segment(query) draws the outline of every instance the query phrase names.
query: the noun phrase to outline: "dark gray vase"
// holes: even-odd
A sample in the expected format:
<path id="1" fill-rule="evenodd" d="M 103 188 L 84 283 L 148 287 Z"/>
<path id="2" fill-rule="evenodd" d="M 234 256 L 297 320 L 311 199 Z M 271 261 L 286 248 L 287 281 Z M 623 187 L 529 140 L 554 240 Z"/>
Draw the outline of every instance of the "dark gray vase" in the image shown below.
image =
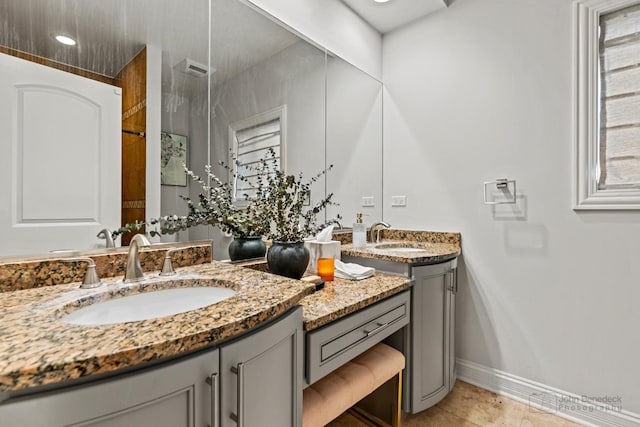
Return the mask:
<path id="1" fill-rule="evenodd" d="M 248 236 L 246 237 L 235 237 L 228 247 L 229 256 L 232 261 L 245 260 L 255 258 L 264 257 L 266 250 L 266 246 L 261 236 Z"/>
<path id="2" fill-rule="evenodd" d="M 284 242 L 274 241 L 267 254 L 267 262 L 271 273 L 295 279 L 300 279 L 306 270 L 308 265 L 310 256 L 308 251 L 303 242 Z"/>

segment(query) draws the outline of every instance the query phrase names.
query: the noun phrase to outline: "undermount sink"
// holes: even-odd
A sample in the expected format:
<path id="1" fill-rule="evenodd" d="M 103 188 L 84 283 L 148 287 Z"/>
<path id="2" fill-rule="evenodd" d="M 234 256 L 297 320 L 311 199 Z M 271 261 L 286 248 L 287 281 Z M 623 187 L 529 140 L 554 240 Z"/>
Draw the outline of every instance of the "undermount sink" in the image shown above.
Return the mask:
<path id="1" fill-rule="evenodd" d="M 426 250 L 422 248 L 408 247 L 397 247 L 395 248 L 386 248 L 387 250 L 391 250 L 395 252 L 422 252 Z"/>
<path id="2" fill-rule="evenodd" d="M 409 253 L 414 252 L 423 252 L 427 250 L 421 247 L 413 246 L 409 243 L 380 243 L 375 246 L 375 249 L 382 250 L 387 250 L 395 252 Z"/>
<path id="3" fill-rule="evenodd" d="M 92 304 L 62 317 L 61 321 L 69 324 L 82 325 L 103 325 L 146 320 L 173 315 L 205 307 L 220 302 L 232 296 L 236 293 L 233 289 L 218 287 L 181 287 L 136 294 Z"/>

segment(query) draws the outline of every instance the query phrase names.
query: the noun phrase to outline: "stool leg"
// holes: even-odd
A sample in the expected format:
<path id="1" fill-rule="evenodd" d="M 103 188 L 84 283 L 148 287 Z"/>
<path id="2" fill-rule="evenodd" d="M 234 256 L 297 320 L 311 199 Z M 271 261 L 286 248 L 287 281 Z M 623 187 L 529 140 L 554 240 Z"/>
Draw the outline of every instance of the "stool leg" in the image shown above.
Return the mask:
<path id="1" fill-rule="evenodd" d="M 401 413 L 402 391 L 402 371 L 400 371 L 396 378 L 397 389 L 396 394 L 396 398 L 393 404 L 392 427 L 400 427 L 401 423 Z"/>

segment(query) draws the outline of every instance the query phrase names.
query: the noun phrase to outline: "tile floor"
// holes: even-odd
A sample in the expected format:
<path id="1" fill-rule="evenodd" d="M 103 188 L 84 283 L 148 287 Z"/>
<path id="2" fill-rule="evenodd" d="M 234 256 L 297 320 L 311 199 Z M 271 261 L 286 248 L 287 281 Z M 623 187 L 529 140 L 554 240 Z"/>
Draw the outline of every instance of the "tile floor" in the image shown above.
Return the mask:
<path id="1" fill-rule="evenodd" d="M 402 423 L 402 427 L 483 427 L 487 426 L 522 427 L 561 427 L 580 426 L 575 423 L 554 415 L 530 409 L 527 405 L 458 380 L 455 386 L 449 395 L 435 406 L 418 414 L 406 416 Z M 344 414 L 329 425 L 329 427 L 365 427 L 365 425 L 348 414 Z"/>

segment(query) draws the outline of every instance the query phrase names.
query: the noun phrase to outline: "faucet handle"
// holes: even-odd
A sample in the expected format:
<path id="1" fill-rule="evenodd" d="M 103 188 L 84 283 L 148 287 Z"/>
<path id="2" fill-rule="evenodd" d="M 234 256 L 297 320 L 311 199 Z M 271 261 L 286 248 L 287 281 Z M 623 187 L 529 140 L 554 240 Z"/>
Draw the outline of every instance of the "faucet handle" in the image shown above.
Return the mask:
<path id="1" fill-rule="evenodd" d="M 95 288 L 101 285 L 101 281 L 96 271 L 96 267 L 95 263 L 93 259 L 89 257 L 74 257 L 72 258 L 65 258 L 58 260 L 61 262 L 87 262 L 87 267 L 85 275 L 82 283 L 79 287 L 84 289 L 91 288 Z"/>
<path id="2" fill-rule="evenodd" d="M 164 260 L 162 270 L 160 273 L 160 276 L 168 276 L 175 275 L 176 273 L 172 264 L 171 255 L 179 250 L 180 249 L 174 248 L 166 251 Z"/>

